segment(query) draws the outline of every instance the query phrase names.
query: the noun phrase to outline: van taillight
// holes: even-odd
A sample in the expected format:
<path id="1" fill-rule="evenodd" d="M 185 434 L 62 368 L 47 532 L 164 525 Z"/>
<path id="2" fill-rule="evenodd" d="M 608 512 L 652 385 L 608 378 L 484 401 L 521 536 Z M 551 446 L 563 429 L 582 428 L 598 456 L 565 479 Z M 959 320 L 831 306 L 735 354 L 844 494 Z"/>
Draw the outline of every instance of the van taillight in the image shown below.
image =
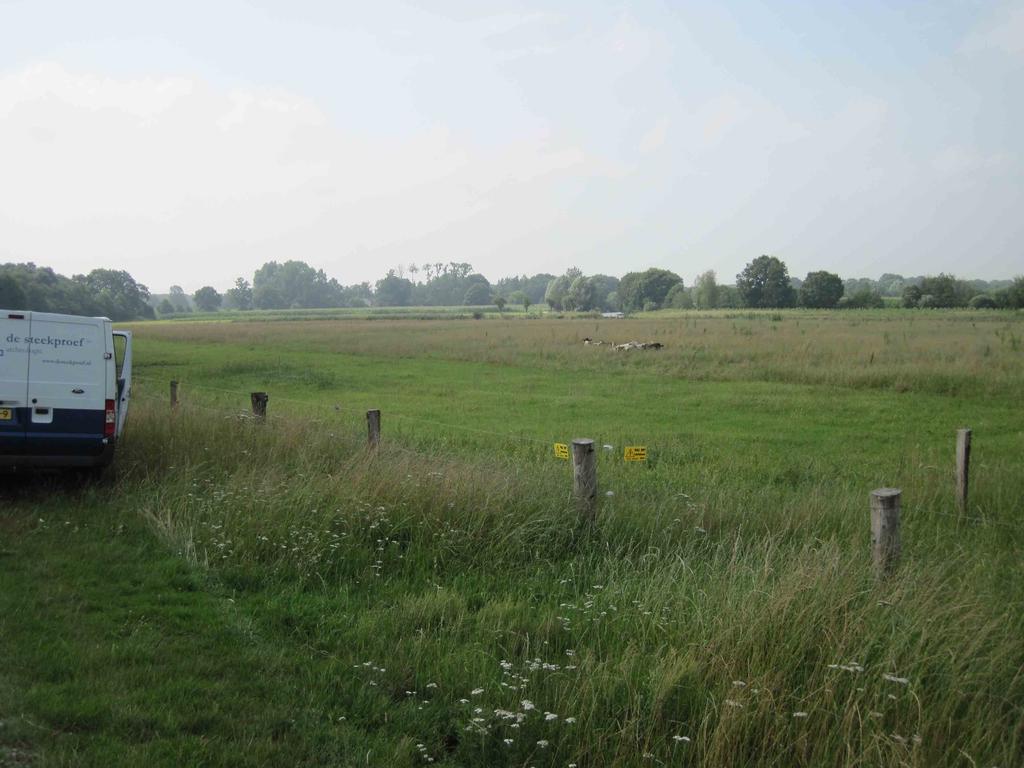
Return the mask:
<path id="1" fill-rule="evenodd" d="M 112 398 L 105 401 L 105 418 L 104 437 L 113 437 L 115 433 L 116 416 L 115 411 L 115 402 Z"/>

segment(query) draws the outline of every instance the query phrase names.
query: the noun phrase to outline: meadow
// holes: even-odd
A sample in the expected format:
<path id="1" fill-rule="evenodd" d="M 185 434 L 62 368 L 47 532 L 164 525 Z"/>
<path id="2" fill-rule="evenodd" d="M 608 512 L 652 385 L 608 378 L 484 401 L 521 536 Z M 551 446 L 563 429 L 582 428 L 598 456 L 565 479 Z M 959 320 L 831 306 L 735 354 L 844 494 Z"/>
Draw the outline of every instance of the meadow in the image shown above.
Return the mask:
<path id="1" fill-rule="evenodd" d="M 1012 766 L 1024 764 L 1024 465 L 1024 317 L 1021 313 L 876 311 L 656 313 L 620 321 L 581 317 L 374 317 L 337 313 L 312 318 L 279 313 L 136 324 L 134 397 L 128 432 L 114 471 L 101 484 L 49 477 L 5 478 L 0 537 L 0 765 L 753 766 Z M 886 485 L 903 489 L 903 558 L 894 575 L 876 580 L 869 556 L 868 493 Z M 571 469 L 551 448 L 578 436 L 599 441 L 597 526 L 582 526 L 571 495 Z M 963 513 L 954 502 L 954 431 L 974 429 L 970 502 Z M 584 339 L 660 341 L 662 350 L 623 352 L 581 343 Z M 365 411 L 384 413 L 381 449 L 366 449 Z M 250 391 L 270 393 L 265 424 L 246 414 Z M 625 445 L 645 445 L 647 462 L 623 462 Z M 178 411 L 168 409 L 169 380 L 180 381 Z"/>

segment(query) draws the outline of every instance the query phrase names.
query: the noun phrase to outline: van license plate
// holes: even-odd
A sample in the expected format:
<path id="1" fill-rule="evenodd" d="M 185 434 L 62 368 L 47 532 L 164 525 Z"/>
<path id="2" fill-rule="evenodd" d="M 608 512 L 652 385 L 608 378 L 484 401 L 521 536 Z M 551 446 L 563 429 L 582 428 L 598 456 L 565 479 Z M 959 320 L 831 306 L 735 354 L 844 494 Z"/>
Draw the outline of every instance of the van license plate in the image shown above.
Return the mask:
<path id="1" fill-rule="evenodd" d="M 6 408 L 0 408 L 0 421 L 9 421 L 13 419 L 13 413 L 12 409 Z"/>

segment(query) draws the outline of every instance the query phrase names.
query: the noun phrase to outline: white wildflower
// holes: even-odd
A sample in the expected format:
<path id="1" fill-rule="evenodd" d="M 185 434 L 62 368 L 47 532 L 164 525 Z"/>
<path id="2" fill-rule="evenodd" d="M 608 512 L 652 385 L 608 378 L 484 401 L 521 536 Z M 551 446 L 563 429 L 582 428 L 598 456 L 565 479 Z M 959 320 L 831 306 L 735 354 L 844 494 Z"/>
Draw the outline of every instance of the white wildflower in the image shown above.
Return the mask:
<path id="1" fill-rule="evenodd" d="M 887 673 L 883 673 L 882 677 L 886 680 L 892 682 L 903 685 L 907 685 L 909 682 L 909 678 L 898 677 Z"/>

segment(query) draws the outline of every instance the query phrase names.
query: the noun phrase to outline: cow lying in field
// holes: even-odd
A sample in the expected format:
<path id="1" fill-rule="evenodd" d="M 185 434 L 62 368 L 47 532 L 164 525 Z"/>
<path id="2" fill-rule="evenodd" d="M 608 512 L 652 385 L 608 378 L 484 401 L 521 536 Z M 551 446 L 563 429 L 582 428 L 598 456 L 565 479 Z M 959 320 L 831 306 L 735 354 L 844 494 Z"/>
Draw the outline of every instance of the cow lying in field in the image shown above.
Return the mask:
<path id="1" fill-rule="evenodd" d="M 614 349 L 618 351 L 641 350 L 660 350 L 665 346 L 659 342 L 644 342 L 630 341 L 622 344 L 608 344 Z M 587 337 L 583 339 L 584 345 L 599 346 L 605 345 L 606 342 Z"/>
<path id="2" fill-rule="evenodd" d="M 623 344 L 614 345 L 614 349 L 619 351 L 640 350 L 659 350 L 665 346 L 659 342 L 641 342 L 631 341 Z"/>

